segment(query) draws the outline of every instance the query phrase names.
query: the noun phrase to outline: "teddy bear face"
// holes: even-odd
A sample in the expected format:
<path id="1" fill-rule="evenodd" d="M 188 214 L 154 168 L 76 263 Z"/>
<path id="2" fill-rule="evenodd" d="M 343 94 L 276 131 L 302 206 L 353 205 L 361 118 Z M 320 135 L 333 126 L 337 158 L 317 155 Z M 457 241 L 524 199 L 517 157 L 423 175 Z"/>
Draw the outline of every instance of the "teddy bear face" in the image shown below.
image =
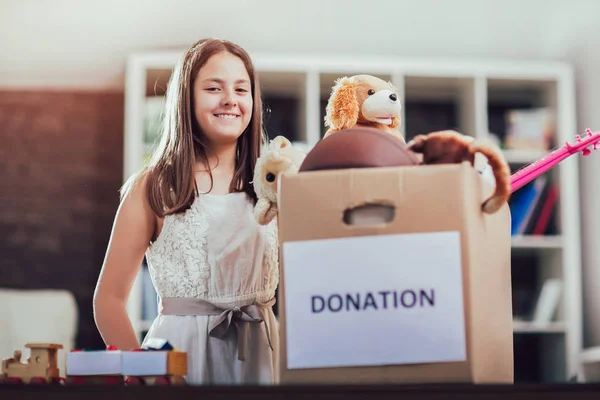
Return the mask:
<path id="1" fill-rule="evenodd" d="M 361 104 L 358 120 L 359 123 L 368 121 L 390 126 L 394 127 L 398 125 L 402 109 L 398 94 L 389 83 L 378 79 L 374 79 L 370 77 L 360 79 L 356 89 L 356 94 L 359 105 Z"/>
<path id="2" fill-rule="evenodd" d="M 370 75 L 358 75 L 350 77 L 344 77 L 337 80 L 327 106 L 326 125 L 330 127 L 330 132 L 350 128 L 358 124 L 367 126 L 382 127 L 393 129 L 400 125 L 402 109 L 401 101 L 397 90 L 391 83 Z"/>
<path id="3" fill-rule="evenodd" d="M 292 160 L 276 151 L 271 151 L 266 155 L 256 167 L 255 177 L 261 182 L 260 185 L 255 185 L 255 189 L 257 196 L 270 200 L 268 201 L 276 202 L 277 198 L 277 188 L 279 177 L 284 173 L 293 172 L 297 172 L 298 168 L 292 161 Z"/>
<path id="4" fill-rule="evenodd" d="M 254 214 L 257 222 L 261 225 L 266 225 L 277 215 L 278 190 L 278 185 L 280 177 L 285 174 L 297 173 L 306 155 L 302 152 L 294 148 L 290 140 L 282 136 L 277 136 L 272 140 L 256 162 L 252 182 L 257 198 L 254 210 Z"/>

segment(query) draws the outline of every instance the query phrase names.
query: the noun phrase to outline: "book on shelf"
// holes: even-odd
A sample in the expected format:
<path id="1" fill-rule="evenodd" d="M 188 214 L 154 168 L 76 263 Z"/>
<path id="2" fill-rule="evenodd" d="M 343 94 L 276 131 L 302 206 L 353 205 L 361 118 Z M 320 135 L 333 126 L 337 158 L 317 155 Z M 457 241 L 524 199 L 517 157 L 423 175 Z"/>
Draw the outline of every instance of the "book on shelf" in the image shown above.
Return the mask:
<path id="1" fill-rule="evenodd" d="M 530 182 L 514 193 L 512 195 L 509 201 L 509 205 L 511 213 L 511 233 L 513 236 L 520 235 L 543 235 L 548 234 L 552 227 L 552 218 L 555 212 L 555 208 L 558 198 L 558 187 L 545 174 Z"/>
<path id="2" fill-rule="evenodd" d="M 532 322 L 536 324 L 546 324 L 552 322 L 559 305 L 563 287 L 562 280 L 553 278 L 555 279 L 546 279 L 540 291 L 533 315 Z"/>
<path id="3" fill-rule="evenodd" d="M 532 150 L 547 151 L 551 148 L 555 130 L 554 112 L 549 108 L 541 107 L 542 108 L 520 109 L 510 109 L 505 112 L 506 134 L 504 140 L 505 149 L 520 150 Z"/>

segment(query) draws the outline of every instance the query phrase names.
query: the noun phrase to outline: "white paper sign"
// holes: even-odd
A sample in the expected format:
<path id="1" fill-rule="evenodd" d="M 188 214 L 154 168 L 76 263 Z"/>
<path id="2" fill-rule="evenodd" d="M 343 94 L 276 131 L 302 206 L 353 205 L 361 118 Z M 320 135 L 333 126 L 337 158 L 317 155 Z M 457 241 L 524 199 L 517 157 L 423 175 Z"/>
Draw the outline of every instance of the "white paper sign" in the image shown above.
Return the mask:
<path id="1" fill-rule="evenodd" d="M 283 247 L 287 349 L 287 369 L 446 362 L 466 360 L 466 352 L 460 243 L 460 233 L 452 232 L 383 235 L 293 242 L 284 242 Z"/>

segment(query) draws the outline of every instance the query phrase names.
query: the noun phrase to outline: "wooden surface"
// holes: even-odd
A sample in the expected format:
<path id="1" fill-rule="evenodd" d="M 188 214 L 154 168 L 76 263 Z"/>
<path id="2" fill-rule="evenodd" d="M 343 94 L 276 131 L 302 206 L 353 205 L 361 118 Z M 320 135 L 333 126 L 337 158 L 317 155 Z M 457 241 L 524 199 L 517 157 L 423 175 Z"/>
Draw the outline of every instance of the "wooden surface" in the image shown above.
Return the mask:
<path id="1" fill-rule="evenodd" d="M 238 387 L 164 386 L 159 387 L 143 386 L 128 387 L 122 386 L 84 386 L 80 385 L 64 386 L 0 385 L 0 398 L 22 398 L 35 399 L 40 398 L 81 399 L 83 394 L 88 399 L 103 399 L 111 395 L 118 395 L 118 399 L 136 398 L 153 399 L 163 399 L 167 396 L 180 399 L 247 398 L 255 394 L 264 400 L 273 399 L 308 399 L 325 398 L 329 400 L 374 399 L 389 400 L 408 399 L 505 399 L 531 399 L 541 395 L 543 399 L 597 399 L 600 393 L 600 384 L 527 385 L 458 385 L 352 386 L 290 386 L 260 387 L 242 386 Z"/>

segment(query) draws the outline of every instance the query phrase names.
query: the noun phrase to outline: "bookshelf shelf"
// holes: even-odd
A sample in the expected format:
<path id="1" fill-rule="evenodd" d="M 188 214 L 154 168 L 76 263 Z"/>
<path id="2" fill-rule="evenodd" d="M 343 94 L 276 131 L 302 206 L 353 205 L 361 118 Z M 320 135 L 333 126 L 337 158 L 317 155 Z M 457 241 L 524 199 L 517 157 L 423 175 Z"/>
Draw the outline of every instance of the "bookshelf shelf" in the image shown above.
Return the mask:
<path id="1" fill-rule="evenodd" d="M 562 322 L 542 323 L 537 323 L 525 321 L 514 321 L 513 327 L 515 333 L 565 333 L 566 329 L 566 325 Z"/>
<path id="2" fill-rule="evenodd" d="M 530 150 L 524 150 L 505 149 L 503 152 L 507 162 L 510 164 L 527 164 L 535 161 L 545 156 L 548 153 L 544 151 Z"/>
<path id="3" fill-rule="evenodd" d="M 512 243 L 512 247 L 515 249 L 561 249 L 563 246 L 563 240 L 561 236 L 525 235 L 521 235 L 517 236 L 513 236 Z"/>
<path id="4" fill-rule="evenodd" d="M 287 54 L 251 54 L 261 83 L 268 136 L 284 135 L 305 151 L 310 150 L 323 136 L 325 106 L 335 80 L 341 77 L 356 74 L 372 74 L 391 81 L 399 90 L 403 104 L 403 118 L 401 129 L 408 141 L 416 134 L 445 129 L 454 129 L 477 138 L 494 140 L 501 146 L 513 171 L 544 156 L 549 148 L 523 148 L 507 146 L 505 141 L 511 126 L 506 114 L 512 110 L 534 110 L 541 107 L 552 111 L 556 119 L 551 144 L 555 146 L 572 141 L 576 133 L 576 124 L 573 69 L 567 64 L 553 62 L 528 62 L 493 60 L 483 61 L 462 59 L 428 60 L 380 56 Z M 530 368 L 536 368 L 535 379 L 545 382 L 564 381 L 577 374 L 582 343 L 580 224 L 576 211 L 579 207 L 579 174 L 576 156 L 564 161 L 543 176 L 555 190 L 554 200 L 545 206 L 546 212 L 531 212 L 527 226 L 512 237 L 513 303 L 515 307 L 515 380 L 526 379 Z M 146 135 L 157 119 L 162 99 L 173 67 L 181 56 L 181 51 L 153 51 L 129 56 L 126 79 L 125 139 L 123 180 L 141 167 L 153 142 L 153 135 Z M 144 267 L 135 283 L 128 305 L 128 313 L 137 332 L 141 337 L 151 324 L 156 311 L 145 310 L 155 304 L 156 294 L 144 292 L 148 285 Z M 550 320 L 542 324 L 528 321 L 532 306 L 547 281 L 558 278 L 562 283 L 562 291 L 556 311 Z M 541 192 L 536 195 L 542 199 L 548 192 Z M 539 346 L 545 349 L 540 353 L 533 349 Z M 531 367 L 529 359 L 538 360 Z"/>
<path id="5" fill-rule="evenodd" d="M 600 361 L 600 346 L 595 346 L 587 349 L 582 352 L 581 355 L 580 360 L 585 363 L 599 363 Z"/>

